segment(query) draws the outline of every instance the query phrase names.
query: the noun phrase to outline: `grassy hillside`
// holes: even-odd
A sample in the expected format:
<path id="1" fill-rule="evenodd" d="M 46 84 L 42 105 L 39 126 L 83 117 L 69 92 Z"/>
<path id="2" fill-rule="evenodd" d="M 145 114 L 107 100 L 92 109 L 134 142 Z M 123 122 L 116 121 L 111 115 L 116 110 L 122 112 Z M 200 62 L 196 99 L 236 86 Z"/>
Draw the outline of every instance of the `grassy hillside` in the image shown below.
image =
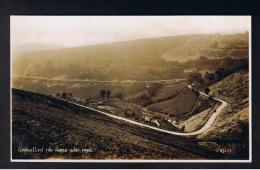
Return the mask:
<path id="1" fill-rule="evenodd" d="M 12 139 L 13 155 L 14 159 L 32 158 L 33 159 L 46 159 L 63 158 L 68 159 L 72 158 L 79 159 L 194 159 L 221 158 L 223 155 L 213 152 L 209 152 L 198 146 L 194 140 L 161 133 L 137 126 L 132 125 L 125 122 L 113 119 L 92 111 L 83 109 L 68 103 L 44 95 L 17 90 L 13 89 L 13 98 L 12 129 L 13 135 Z M 23 154 L 18 152 L 18 147 L 46 147 L 56 148 L 57 146 L 60 148 L 90 148 L 92 151 L 88 153 L 77 152 L 71 153 L 51 153 L 47 154 L 43 153 L 31 153 Z"/>
<path id="2" fill-rule="evenodd" d="M 111 74 L 117 74 L 118 79 L 127 78 L 128 71 L 133 71 L 137 68 L 140 68 L 138 74 L 146 75 L 151 69 L 147 64 L 151 63 L 155 63 L 161 60 L 160 57 L 164 52 L 172 48 L 172 46 L 182 44 L 189 36 L 182 36 L 180 37 L 170 37 L 130 41 L 97 45 L 79 47 L 55 50 L 51 50 L 32 52 L 23 53 L 14 57 L 14 74 L 31 75 L 50 77 L 55 77 L 64 75 L 68 78 L 72 77 L 94 79 L 92 78 L 105 80 L 107 76 L 106 72 L 110 72 L 110 77 L 108 79 L 116 76 Z M 111 73 L 111 68 L 114 71 Z"/>
<path id="3" fill-rule="evenodd" d="M 175 60 L 183 62 L 186 61 L 190 60 L 195 59 L 201 56 L 206 56 L 210 58 L 210 59 L 217 58 L 222 58 L 226 57 L 235 58 L 244 58 L 248 56 L 248 41 L 249 43 L 248 33 L 244 33 L 246 34 L 231 34 L 223 35 L 217 34 L 197 36 L 198 37 L 192 37 L 186 41 L 181 46 L 177 46 L 163 55 L 163 58 L 165 58 L 169 60 Z"/>
<path id="4" fill-rule="evenodd" d="M 35 51 L 22 53 L 17 54 L 13 56 L 13 75 L 36 76 L 51 78 L 57 77 L 71 79 L 85 79 L 108 80 L 147 80 L 168 79 L 171 77 L 178 78 L 183 77 L 183 70 L 177 69 L 173 69 L 173 65 L 169 62 L 163 59 L 185 62 L 189 60 L 196 59 L 203 55 L 211 59 L 227 57 L 234 58 L 248 58 L 248 34 L 221 35 L 215 34 L 207 35 L 187 35 L 168 37 L 146 39 L 104 44 L 52 50 Z M 216 51 L 222 51 L 218 55 Z"/>
<path id="5" fill-rule="evenodd" d="M 165 85 L 161 84 L 153 84 L 149 87 L 142 91 L 136 94 L 126 97 L 125 100 L 145 107 L 149 110 L 156 112 L 158 112 L 173 118 L 176 120 L 184 120 L 195 114 L 196 114 L 216 104 L 216 101 L 208 101 L 208 99 L 201 97 L 195 95 L 194 91 L 190 90 L 186 81 L 178 81 L 178 82 L 170 84 Z M 194 106 L 198 103 L 201 103 L 196 107 Z"/>
<path id="6" fill-rule="evenodd" d="M 249 97 L 249 75 L 248 70 L 242 70 L 240 71 L 235 73 L 227 77 L 221 81 L 215 84 L 210 87 L 211 91 L 211 94 L 215 96 L 223 99 L 230 103 L 232 106 L 243 101 L 244 99 Z"/>
<path id="7" fill-rule="evenodd" d="M 220 98 L 229 102 L 229 108 L 225 109 L 227 110 L 217 118 L 216 122 L 212 128 L 208 133 L 201 136 L 201 137 L 214 138 L 222 138 L 220 139 L 226 138 L 229 140 L 237 140 L 239 139 L 244 140 L 248 140 L 248 136 L 244 134 L 248 134 L 249 118 L 249 85 L 248 70 L 242 70 L 227 77 L 221 81 L 211 86 L 211 94 L 215 95 L 216 97 Z"/>
<path id="8" fill-rule="evenodd" d="M 210 148 L 213 150 L 218 150 L 222 151 L 231 156 L 248 158 L 249 138 L 249 88 L 249 79 L 248 70 L 241 70 L 241 71 L 234 73 L 220 81 L 210 86 L 211 91 L 210 94 L 228 102 L 229 106 L 219 115 L 211 128 L 207 132 L 197 136 L 203 146 Z M 185 130 L 189 131 L 195 128 L 196 129 L 198 124 L 206 119 L 209 112 L 205 111 L 192 117 L 183 122 L 185 125 Z"/>

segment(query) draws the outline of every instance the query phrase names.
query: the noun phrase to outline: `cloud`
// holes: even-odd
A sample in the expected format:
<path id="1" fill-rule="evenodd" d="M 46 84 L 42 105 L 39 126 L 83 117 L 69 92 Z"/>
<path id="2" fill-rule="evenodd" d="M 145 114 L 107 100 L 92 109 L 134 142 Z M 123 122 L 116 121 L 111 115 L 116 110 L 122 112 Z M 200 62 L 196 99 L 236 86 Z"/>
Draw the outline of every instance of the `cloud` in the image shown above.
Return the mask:
<path id="1" fill-rule="evenodd" d="M 234 33 L 238 32 L 249 31 L 251 22 L 251 18 L 248 16 L 11 16 L 11 39 L 12 45 L 16 45 L 30 43 L 53 44 L 65 46 L 78 46 L 92 44 L 96 44 L 108 42 L 112 42 L 153 37 L 168 36 L 183 34 L 194 34 L 217 33 Z"/>

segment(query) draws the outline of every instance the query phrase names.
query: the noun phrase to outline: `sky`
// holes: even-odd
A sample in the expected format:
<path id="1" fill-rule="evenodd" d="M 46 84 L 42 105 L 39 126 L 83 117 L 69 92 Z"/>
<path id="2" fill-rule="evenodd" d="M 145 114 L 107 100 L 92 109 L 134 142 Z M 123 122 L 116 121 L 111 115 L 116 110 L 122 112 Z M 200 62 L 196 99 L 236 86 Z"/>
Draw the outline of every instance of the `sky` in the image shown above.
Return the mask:
<path id="1" fill-rule="evenodd" d="M 11 16 L 11 46 L 17 46 L 25 44 L 45 44 L 56 45 L 64 47 L 89 45 L 110 42 L 114 42 L 137 39 L 167 36 L 171 36 L 183 34 L 196 34 L 219 33 L 225 34 L 232 33 L 238 33 L 250 30 L 251 24 L 251 20 L 250 16 Z"/>

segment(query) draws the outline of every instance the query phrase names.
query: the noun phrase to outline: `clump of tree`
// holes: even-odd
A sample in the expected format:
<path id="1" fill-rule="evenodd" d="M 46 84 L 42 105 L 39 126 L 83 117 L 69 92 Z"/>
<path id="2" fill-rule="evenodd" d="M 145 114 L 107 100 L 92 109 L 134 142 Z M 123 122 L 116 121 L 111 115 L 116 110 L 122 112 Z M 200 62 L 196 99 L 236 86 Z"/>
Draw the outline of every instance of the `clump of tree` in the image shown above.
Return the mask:
<path id="1" fill-rule="evenodd" d="M 219 67 L 221 68 L 217 68 L 216 72 L 215 70 L 215 75 L 217 76 L 217 80 L 218 80 L 222 79 L 228 75 L 228 71 L 223 68 Z"/>
<path id="2" fill-rule="evenodd" d="M 109 90 L 101 89 L 100 92 L 100 98 L 103 99 L 107 98 L 108 100 L 111 96 L 111 91 Z"/>
<path id="3" fill-rule="evenodd" d="M 222 79 L 238 71 L 243 70 L 248 70 L 249 65 L 248 60 L 248 58 L 244 58 L 240 59 L 225 57 L 221 59 L 208 59 L 208 58 L 204 56 L 199 56 L 201 57 L 195 60 L 190 60 L 184 63 L 180 64 L 179 63 L 179 67 L 184 68 L 188 68 L 190 69 L 195 68 L 198 70 L 213 70 L 210 72 L 206 72 L 202 78 L 198 71 L 194 71 L 188 74 L 187 78 L 188 82 L 188 83 L 201 84 L 201 86 L 204 80 L 204 85 L 207 85 L 213 83 Z"/>
<path id="4" fill-rule="evenodd" d="M 68 97 L 67 96 L 67 93 L 66 92 L 62 92 L 62 93 L 61 97 L 64 98 Z"/>
<path id="5" fill-rule="evenodd" d="M 195 90 L 192 90 L 197 98 L 201 95 L 200 94 L 199 91 Z"/>
<path id="6" fill-rule="evenodd" d="M 220 80 L 224 78 L 229 75 L 230 75 L 229 70 L 225 69 L 221 67 L 217 68 L 214 72 L 210 73 L 211 72 L 206 72 L 204 76 L 204 80 L 206 85 Z"/>
<path id="7" fill-rule="evenodd" d="M 196 71 L 194 72 L 192 72 L 188 74 L 187 80 L 189 84 L 193 84 L 192 83 L 196 84 L 200 83 L 198 84 L 203 85 L 204 84 L 204 80 L 201 73 L 200 73 Z"/>
<path id="8" fill-rule="evenodd" d="M 220 67 L 218 68 L 213 72 L 212 73 L 206 72 L 204 76 L 205 84 L 208 84 L 213 83 L 222 79 L 233 73 L 233 71 L 231 70 Z"/>
<path id="9" fill-rule="evenodd" d="M 216 75 L 214 73 L 206 72 L 204 75 L 204 80 L 205 84 L 210 84 L 210 83 L 215 81 L 216 79 Z"/>
<path id="10" fill-rule="evenodd" d="M 200 72 L 196 71 L 189 73 L 187 77 L 187 82 L 190 84 L 194 83 L 195 84 L 204 85 L 208 85 L 217 81 L 221 80 L 226 77 L 233 73 L 234 73 L 242 69 L 248 69 L 247 63 L 245 62 L 236 67 L 229 69 L 227 66 L 223 67 L 218 67 L 215 71 L 211 72 L 209 72 L 207 71 L 202 77 L 202 74 Z"/>
<path id="11" fill-rule="evenodd" d="M 208 87 L 204 89 L 205 94 L 207 94 L 208 95 L 210 91 L 210 89 Z"/>
<path id="12" fill-rule="evenodd" d="M 59 97 L 63 98 L 72 97 L 72 93 L 70 92 L 66 93 L 68 92 L 64 92 L 60 93 L 56 93 L 56 97 L 58 97 L 59 99 Z"/>

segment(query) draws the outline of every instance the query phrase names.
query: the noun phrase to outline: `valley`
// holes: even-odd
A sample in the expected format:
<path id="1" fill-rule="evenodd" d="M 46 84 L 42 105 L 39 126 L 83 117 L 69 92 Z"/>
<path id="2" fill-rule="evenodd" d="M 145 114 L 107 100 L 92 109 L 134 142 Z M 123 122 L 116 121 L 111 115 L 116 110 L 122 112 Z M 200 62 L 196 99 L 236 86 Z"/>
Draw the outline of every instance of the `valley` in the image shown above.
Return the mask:
<path id="1" fill-rule="evenodd" d="M 221 35 L 217 34 L 197 35 L 187 35 L 136 40 L 79 47 L 17 53 L 13 56 L 12 95 L 13 159 L 134 159 L 193 160 L 198 159 L 203 160 L 248 159 L 249 153 L 249 77 L 248 32 L 239 34 Z M 77 147 L 83 149 L 92 148 L 90 153 L 82 153 L 22 154 L 18 152 L 19 146 L 52 148 L 56 146 L 63 148 L 70 148 Z"/>

